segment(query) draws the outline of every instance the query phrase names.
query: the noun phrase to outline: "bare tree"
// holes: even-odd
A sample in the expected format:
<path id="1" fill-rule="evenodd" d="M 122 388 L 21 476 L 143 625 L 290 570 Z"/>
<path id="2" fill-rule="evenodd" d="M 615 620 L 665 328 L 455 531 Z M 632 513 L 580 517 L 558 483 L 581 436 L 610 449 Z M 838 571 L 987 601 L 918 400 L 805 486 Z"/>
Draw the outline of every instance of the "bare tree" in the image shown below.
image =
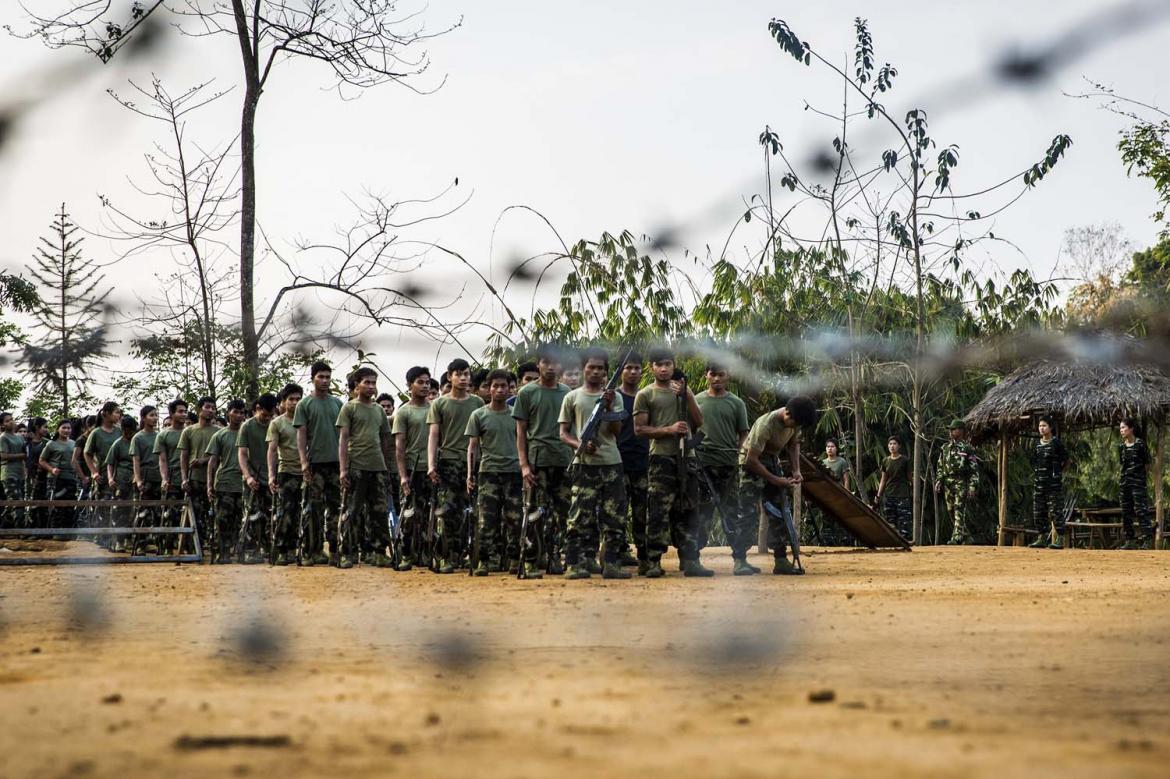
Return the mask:
<path id="1" fill-rule="evenodd" d="M 228 36 L 237 42 L 241 57 L 243 91 L 239 138 L 241 181 L 239 256 L 240 323 L 249 389 L 254 393 L 258 386 L 261 346 L 255 301 L 257 190 L 255 165 L 256 123 L 261 98 L 277 63 L 297 58 L 319 61 L 329 69 L 340 94 L 393 82 L 417 92 L 434 91 L 442 82 L 421 88 L 414 83 L 429 69 L 429 59 L 419 46 L 460 24 L 429 34 L 418 20 L 420 11 L 400 11 L 398 0 L 157 0 L 133 3 L 124 16 L 111 15 L 112 0 L 75 0 L 59 13 L 30 12 L 33 34 L 52 47 L 77 46 L 88 50 L 105 63 L 149 28 L 146 22 L 155 16 L 169 15 L 181 33 L 196 38 Z"/>

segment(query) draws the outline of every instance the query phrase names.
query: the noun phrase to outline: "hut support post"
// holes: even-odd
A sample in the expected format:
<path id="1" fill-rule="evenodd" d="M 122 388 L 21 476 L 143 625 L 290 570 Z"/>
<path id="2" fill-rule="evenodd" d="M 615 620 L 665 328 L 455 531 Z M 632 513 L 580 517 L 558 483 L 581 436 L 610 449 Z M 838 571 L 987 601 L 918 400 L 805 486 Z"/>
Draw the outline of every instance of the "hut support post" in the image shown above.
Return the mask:
<path id="1" fill-rule="evenodd" d="M 997 545 L 1003 547 L 1005 540 L 1005 532 L 1007 516 L 1007 476 L 1008 446 L 1007 433 L 1002 430 L 999 441 L 998 462 L 998 522 Z"/>
<path id="2" fill-rule="evenodd" d="M 1155 440 L 1155 473 L 1154 488 L 1155 510 L 1155 540 L 1154 549 L 1161 550 L 1165 538 L 1164 525 L 1163 490 L 1163 469 L 1164 465 L 1163 454 L 1163 425 L 1159 424 L 1156 429 Z"/>

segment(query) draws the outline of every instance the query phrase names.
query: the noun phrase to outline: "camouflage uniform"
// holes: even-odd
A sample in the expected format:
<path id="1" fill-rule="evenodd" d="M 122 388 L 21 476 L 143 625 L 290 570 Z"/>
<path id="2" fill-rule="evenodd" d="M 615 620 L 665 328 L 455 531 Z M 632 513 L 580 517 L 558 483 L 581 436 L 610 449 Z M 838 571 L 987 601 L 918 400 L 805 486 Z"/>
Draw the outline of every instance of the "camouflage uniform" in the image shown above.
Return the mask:
<path id="1" fill-rule="evenodd" d="M 339 465 L 336 461 L 310 464 L 311 479 L 304 483 L 304 496 L 302 510 L 302 518 L 306 526 L 304 549 L 307 554 L 317 554 L 322 552 L 326 541 L 332 554 L 338 547 L 337 528 L 339 508 L 341 504 L 341 490 Z"/>
<path id="2" fill-rule="evenodd" d="M 215 491 L 216 556 L 216 562 L 228 562 L 235 556 L 240 537 L 241 519 L 243 508 L 243 493 L 219 491 Z"/>
<path id="3" fill-rule="evenodd" d="M 644 559 L 644 552 L 647 548 L 647 538 L 646 533 L 648 524 L 649 490 L 647 470 L 626 470 L 624 474 L 626 494 L 629 505 L 629 512 L 628 533 L 638 553 L 639 559 Z"/>
<path id="4" fill-rule="evenodd" d="M 477 505 L 479 542 L 478 561 L 500 561 L 505 566 L 516 555 L 519 545 L 519 532 L 522 508 L 522 480 L 519 473 L 503 472 L 480 472 L 477 483 Z"/>
<path id="5" fill-rule="evenodd" d="M 713 528 L 714 514 L 718 512 L 725 538 L 730 538 L 738 509 L 738 465 L 700 465 L 706 473 L 716 494 L 709 495 L 705 482 L 700 482 L 699 525 L 699 549 L 706 547 Z M 702 478 L 696 474 L 694 478 Z"/>
<path id="6" fill-rule="evenodd" d="M 260 489 L 253 491 L 246 484 L 242 493 L 243 523 L 241 527 L 240 546 L 240 554 L 247 556 L 255 555 L 268 557 L 271 540 L 270 534 L 273 527 L 271 495 L 267 487 L 267 477 L 260 482 Z"/>
<path id="7" fill-rule="evenodd" d="M 1127 446 L 1123 443 L 1119 445 L 1119 457 L 1121 468 L 1120 491 L 1120 505 L 1122 512 L 1123 532 L 1128 542 L 1137 538 L 1135 530 L 1135 517 L 1143 540 L 1147 539 L 1151 533 L 1150 506 L 1147 488 L 1147 468 L 1150 461 L 1149 451 L 1144 441 L 1138 437 L 1132 446 Z"/>
<path id="8" fill-rule="evenodd" d="M 277 554 L 283 553 L 287 556 L 295 555 L 305 532 L 302 522 L 302 507 L 303 477 L 298 473 L 277 472 L 278 491 L 274 501 L 275 505 L 276 550 Z"/>
<path id="9" fill-rule="evenodd" d="M 564 551 L 566 523 L 571 504 L 572 485 L 565 467 L 557 465 L 533 467 L 536 482 L 532 497 L 532 509 L 544 508 L 544 517 L 543 528 L 535 528 L 530 525 L 530 533 L 543 531 L 542 545 L 544 558 L 550 562 L 561 560 Z M 533 537 L 526 543 L 533 556 L 531 562 L 537 562 L 535 557 L 538 547 Z"/>
<path id="10" fill-rule="evenodd" d="M 463 557 L 469 551 L 464 549 L 467 529 L 464 524 L 465 512 L 469 502 L 467 491 L 467 465 L 465 460 L 444 459 L 440 458 L 438 464 L 439 483 L 436 487 L 436 530 L 441 556 L 452 564 L 458 566 Z"/>
<path id="11" fill-rule="evenodd" d="M 345 507 L 339 522 L 339 551 L 342 556 L 354 559 L 360 555 L 364 561 L 374 554 L 384 555 L 389 542 L 387 472 L 349 469 L 349 485 L 345 498 Z"/>
<path id="12" fill-rule="evenodd" d="M 739 494 L 737 518 L 733 536 L 729 539 L 734 559 L 746 559 L 747 550 L 756 539 L 760 507 L 765 500 L 786 513 L 790 512 L 789 490 L 770 484 L 763 477 L 750 472 L 745 466 L 741 466 L 739 472 Z M 786 556 L 791 541 L 786 522 L 765 512 L 767 524 L 767 544 L 777 559 Z M 766 470 L 773 475 L 782 476 L 784 472 L 776 458 L 761 454 L 759 460 Z"/>
<path id="13" fill-rule="evenodd" d="M 5 478 L 0 486 L 0 499 L 11 500 L 22 500 L 24 496 L 25 480 L 23 474 L 19 476 Z M 15 528 L 23 526 L 23 510 L 18 508 L 10 508 L 0 511 L 1 522 L 0 527 Z"/>
<path id="14" fill-rule="evenodd" d="M 414 564 L 418 564 L 427 556 L 424 547 L 428 527 L 430 498 L 433 486 L 427 475 L 425 468 L 420 468 L 410 473 L 410 494 L 404 498 L 400 517 L 403 557 Z"/>
<path id="15" fill-rule="evenodd" d="M 1031 463 L 1033 467 L 1033 518 L 1036 528 L 1045 537 L 1053 529 L 1058 535 L 1063 534 L 1065 526 L 1062 480 L 1063 465 L 1068 458 L 1067 450 L 1059 438 L 1053 437 L 1047 442 L 1039 441 L 1031 454 Z"/>
<path id="16" fill-rule="evenodd" d="M 657 563 L 672 541 L 678 550 L 680 561 L 698 560 L 700 548 L 700 531 L 694 491 L 697 487 L 694 477 L 688 478 L 686 486 L 680 483 L 677 458 L 651 454 L 648 474 L 649 486 L 648 497 L 649 503 L 646 551 L 644 555 L 640 552 L 639 557 L 644 557 L 652 563 Z"/>
<path id="17" fill-rule="evenodd" d="M 957 441 L 951 440 L 943 445 L 938 462 L 937 476 L 942 485 L 947 509 L 953 520 L 952 544 L 970 543 L 974 541 L 968 522 L 969 503 L 977 487 L 979 479 L 977 452 L 974 447 L 966 441 Z"/>
<path id="18" fill-rule="evenodd" d="M 574 466 L 574 476 L 571 491 L 571 503 L 567 521 L 565 555 L 567 566 L 577 565 L 581 561 L 582 548 L 590 555 L 595 554 L 599 544 L 598 524 L 603 528 L 600 534 L 604 536 L 606 562 L 617 563 L 626 547 L 625 523 L 626 507 L 625 482 L 621 465 L 587 465 L 579 464 Z"/>

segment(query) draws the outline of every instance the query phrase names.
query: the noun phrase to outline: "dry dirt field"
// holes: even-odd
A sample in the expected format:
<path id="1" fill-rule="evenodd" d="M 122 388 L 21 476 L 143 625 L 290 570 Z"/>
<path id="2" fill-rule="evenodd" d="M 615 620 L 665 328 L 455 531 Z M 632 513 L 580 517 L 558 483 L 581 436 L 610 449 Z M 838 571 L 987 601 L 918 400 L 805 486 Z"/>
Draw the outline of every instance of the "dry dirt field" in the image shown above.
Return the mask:
<path id="1" fill-rule="evenodd" d="M 5 777 L 406 776 L 538 777 L 652 775 L 683 777 L 1167 776 L 1170 750 L 1170 554 L 940 547 L 899 554 L 837 551 L 806 555 L 807 576 L 732 578 L 727 550 L 708 550 L 717 578 L 690 581 L 673 572 L 659 581 L 540 581 L 355 570 L 160 565 L 0 569 L 0 775 Z"/>

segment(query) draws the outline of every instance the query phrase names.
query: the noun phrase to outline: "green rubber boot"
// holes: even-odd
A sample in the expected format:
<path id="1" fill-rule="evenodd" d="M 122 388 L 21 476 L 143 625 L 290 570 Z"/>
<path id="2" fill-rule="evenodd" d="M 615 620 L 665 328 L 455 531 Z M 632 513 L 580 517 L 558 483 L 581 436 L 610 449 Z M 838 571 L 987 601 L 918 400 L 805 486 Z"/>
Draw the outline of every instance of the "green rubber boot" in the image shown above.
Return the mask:
<path id="1" fill-rule="evenodd" d="M 490 565 L 485 561 L 480 561 L 473 572 L 473 575 L 477 577 L 485 577 L 489 575 L 490 571 Z"/>
<path id="2" fill-rule="evenodd" d="M 1046 532 L 1043 532 L 1038 535 L 1037 539 L 1028 545 L 1029 548 L 1039 549 L 1048 547 L 1049 543 L 1050 533 Z"/>
<path id="3" fill-rule="evenodd" d="M 354 567 L 354 562 L 347 556 L 343 556 L 339 558 L 337 567 L 340 569 L 350 569 Z"/>
<path id="4" fill-rule="evenodd" d="M 525 578 L 530 579 L 543 579 L 543 572 L 538 565 L 530 563 L 524 563 Z"/>
<path id="5" fill-rule="evenodd" d="M 437 573 L 442 574 L 453 574 L 455 571 L 455 567 L 452 562 L 444 558 L 439 561 L 439 565 Z"/>
<path id="6" fill-rule="evenodd" d="M 587 557 L 582 559 L 581 564 L 590 574 L 597 575 L 603 574 L 603 568 L 595 557 Z"/>
<path id="7" fill-rule="evenodd" d="M 602 570 L 602 575 L 603 579 L 617 579 L 622 580 L 631 579 L 633 575 L 628 571 L 623 570 L 619 562 L 606 562 Z"/>
<path id="8" fill-rule="evenodd" d="M 773 569 L 773 575 L 802 575 L 804 570 L 797 568 L 786 558 L 775 558 L 775 563 Z"/>
<path id="9" fill-rule="evenodd" d="M 750 576 L 760 573 L 759 569 L 747 563 L 746 559 L 735 559 L 733 566 L 733 576 Z"/>
<path id="10" fill-rule="evenodd" d="M 684 561 L 681 566 L 684 577 L 689 577 L 708 578 L 714 576 L 714 571 L 703 566 L 698 559 Z"/>
<path id="11" fill-rule="evenodd" d="M 591 577 L 591 573 L 582 562 L 570 566 L 564 574 L 564 579 L 572 580 L 587 579 Z"/>
<path id="12" fill-rule="evenodd" d="M 646 578 L 651 578 L 653 579 L 665 577 L 665 572 L 661 566 L 660 562 L 656 560 L 647 561 L 647 571 L 642 575 Z"/>

